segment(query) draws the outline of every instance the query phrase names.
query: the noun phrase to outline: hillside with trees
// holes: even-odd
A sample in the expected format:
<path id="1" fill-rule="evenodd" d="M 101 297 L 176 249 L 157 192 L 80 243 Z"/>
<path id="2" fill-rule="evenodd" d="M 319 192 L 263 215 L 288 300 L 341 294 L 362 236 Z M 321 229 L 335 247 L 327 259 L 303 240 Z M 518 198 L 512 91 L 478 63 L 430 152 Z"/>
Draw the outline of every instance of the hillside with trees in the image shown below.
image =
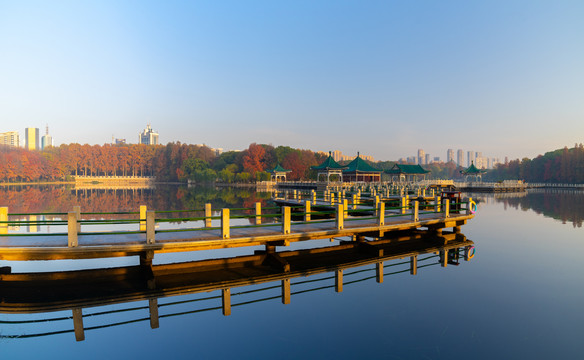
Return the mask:
<path id="1" fill-rule="evenodd" d="M 565 147 L 554 151 L 548 152 L 533 159 L 523 158 L 525 159 L 511 161 L 506 164 L 500 164 L 494 169 L 488 172 L 484 179 L 496 180 L 521 179 L 530 182 L 557 183 L 584 183 L 584 146 L 581 144 L 577 144 L 572 148 Z"/>

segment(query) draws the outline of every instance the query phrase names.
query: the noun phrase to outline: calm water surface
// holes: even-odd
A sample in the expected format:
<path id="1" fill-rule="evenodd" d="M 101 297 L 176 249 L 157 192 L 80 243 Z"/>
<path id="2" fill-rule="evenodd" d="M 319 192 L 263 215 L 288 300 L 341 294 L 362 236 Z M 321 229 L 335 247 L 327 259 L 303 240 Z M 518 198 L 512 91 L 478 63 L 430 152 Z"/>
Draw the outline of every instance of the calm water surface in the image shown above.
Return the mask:
<path id="1" fill-rule="evenodd" d="M 462 233 L 475 243 L 476 254 L 470 262 L 461 261 L 459 265 L 421 267 L 415 277 L 399 270 L 408 269 L 404 264 L 387 269 L 384 283 L 375 282 L 373 265 L 346 271 L 343 292 L 336 294 L 331 274 L 292 279 L 292 296 L 290 305 L 282 305 L 278 288 L 255 292 L 249 291 L 271 287 L 271 283 L 232 290 L 232 315 L 222 316 L 220 291 L 159 299 L 160 328 L 150 329 L 147 301 L 83 309 L 85 328 L 98 327 L 85 333 L 85 341 L 77 342 L 73 333 L 14 339 L 10 335 L 30 335 L 72 330 L 71 319 L 49 322 L 21 323 L 25 320 L 71 317 L 71 311 L 18 315 L 0 314 L 0 355 L 4 359 L 41 357 L 62 359 L 103 358 L 335 358 L 439 359 L 468 358 L 488 359 L 545 358 L 581 358 L 584 348 L 582 339 L 584 292 L 583 229 L 584 193 L 568 191 L 545 192 L 541 191 L 522 195 L 471 195 L 480 200 L 477 216 L 462 228 Z M 152 208 L 198 209 L 207 201 L 214 201 L 214 207 L 247 207 L 257 201 L 267 202 L 266 194 L 225 189 L 219 191 L 158 186 L 156 190 L 110 194 L 97 192 L 76 193 L 69 188 L 0 189 L 4 202 L 17 211 L 66 211 L 79 202 L 84 209 L 132 210 L 144 202 Z M 196 259 L 198 254 L 176 256 L 181 261 Z M 42 262 L 21 266 L 25 270 L 46 265 Z M 237 249 L 230 254 L 249 254 L 251 250 Z M 120 309 L 136 310 L 88 316 Z M 331 245 L 320 240 L 315 246 Z M 305 280 L 321 280 L 310 283 Z"/>

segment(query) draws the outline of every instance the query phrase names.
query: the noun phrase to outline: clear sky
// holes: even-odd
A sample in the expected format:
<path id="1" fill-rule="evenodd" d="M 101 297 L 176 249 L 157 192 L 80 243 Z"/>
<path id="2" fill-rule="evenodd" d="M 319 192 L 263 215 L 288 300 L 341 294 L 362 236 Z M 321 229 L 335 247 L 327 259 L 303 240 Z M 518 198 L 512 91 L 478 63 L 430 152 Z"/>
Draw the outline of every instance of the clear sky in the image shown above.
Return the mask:
<path id="1" fill-rule="evenodd" d="M 415 155 L 419 147 L 445 160 L 447 148 L 481 151 L 485 156 L 518 158 L 531 157 L 584 140 L 584 1 L 549 0 L 369 1 L 217 1 L 57 1 L 0 0 L 0 131 L 24 131 L 24 127 L 48 127 L 57 144 L 74 142 L 96 144 L 110 142 L 113 135 L 136 144 L 139 132 L 150 122 L 162 142 L 202 143 L 226 149 L 243 149 L 253 142 L 325 151 L 338 149 L 351 156 L 358 151 L 384 161 Z"/>

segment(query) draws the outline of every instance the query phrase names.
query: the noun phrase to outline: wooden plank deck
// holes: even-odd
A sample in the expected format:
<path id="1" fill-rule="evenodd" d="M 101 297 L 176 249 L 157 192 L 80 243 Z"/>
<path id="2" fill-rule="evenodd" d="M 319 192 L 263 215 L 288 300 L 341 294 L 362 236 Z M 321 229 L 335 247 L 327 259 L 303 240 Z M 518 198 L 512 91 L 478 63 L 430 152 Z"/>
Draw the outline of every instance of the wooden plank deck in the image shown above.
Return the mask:
<path id="1" fill-rule="evenodd" d="M 334 219 L 329 221 L 291 222 L 290 234 L 284 234 L 280 223 L 263 225 L 259 227 L 231 227 L 229 239 L 223 239 L 221 229 L 210 229 L 175 232 L 157 232 L 154 244 L 146 244 L 146 233 L 130 234 L 95 235 L 79 233 L 78 247 L 68 247 L 68 239 L 66 235 L 54 236 L 0 236 L 0 260 L 41 260 L 98 258 L 140 255 L 151 259 L 154 253 L 180 252 L 250 246 L 264 245 L 285 246 L 291 242 L 347 236 L 368 236 L 381 237 L 388 232 L 410 230 L 424 227 L 437 231 L 443 228 L 460 227 L 475 216 L 471 214 L 461 214 L 451 213 L 447 219 L 443 213 L 420 212 L 418 221 L 413 221 L 410 214 L 397 217 L 391 212 L 385 212 L 384 225 L 378 225 L 378 217 L 350 218 L 344 219 L 344 227 L 339 229 Z"/>

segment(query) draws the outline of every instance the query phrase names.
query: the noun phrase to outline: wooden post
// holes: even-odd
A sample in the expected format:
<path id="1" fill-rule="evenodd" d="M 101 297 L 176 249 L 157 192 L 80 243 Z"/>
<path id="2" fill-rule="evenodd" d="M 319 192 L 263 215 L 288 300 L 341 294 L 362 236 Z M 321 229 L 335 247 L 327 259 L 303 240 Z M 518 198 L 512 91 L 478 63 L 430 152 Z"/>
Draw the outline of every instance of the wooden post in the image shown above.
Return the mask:
<path id="1" fill-rule="evenodd" d="M 401 198 L 401 203 L 400 208 L 401 206 L 401 212 L 402 214 L 406 214 L 407 208 L 407 204 L 406 199 L 403 195 Z"/>
<path id="2" fill-rule="evenodd" d="M 153 299 L 149 299 L 150 324 L 152 330 L 153 329 L 159 328 L 159 320 L 158 303 L 156 298 Z"/>
<path id="3" fill-rule="evenodd" d="M 146 231 L 146 218 L 147 206 L 144 205 L 140 205 L 139 209 L 140 215 L 140 231 Z"/>
<path id="4" fill-rule="evenodd" d="M 305 208 L 304 210 L 305 214 L 304 221 L 307 222 L 311 221 L 311 213 L 310 215 L 311 209 L 311 201 L 307 201 L 309 200 L 305 201 Z"/>
<path id="5" fill-rule="evenodd" d="M 443 200 L 444 202 L 443 206 L 444 208 L 444 216 L 445 218 L 449 218 L 450 216 L 449 211 L 450 213 L 450 200 L 447 198 Z"/>
<path id="6" fill-rule="evenodd" d="M 413 205 L 412 214 L 412 221 L 416 222 L 419 221 L 419 203 L 418 201 L 414 201 Z"/>
<path id="7" fill-rule="evenodd" d="M 281 281 L 282 293 L 282 303 L 285 304 L 290 304 L 291 300 L 291 293 L 290 280 L 291 279 L 287 278 Z"/>
<path id="8" fill-rule="evenodd" d="M 313 188 L 313 190 L 311 190 L 311 195 L 312 203 L 316 204 L 316 192 Z"/>
<path id="9" fill-rule="evenodd" d="M 339 293 L 343 291 L 343 270 L 341 269 L 337 269 L 335 275 L 335 291 Z"/>
<path id="10" fill-rule="evenodd" d="M 348 216 L 348 208 L 349 210 L 348 203 L 348 199 L 344 198 L 343 201 L 343 210 L 344 218 L 347 218 Z"/>
<path id="11" fill-rule="evenodd" d="M 8 207 L 0 207 L 0 234 L 7 234 L 8 232 L 8 224 L 6 223 L 8 220 Z"/>
<path id="12" fill-rule="evenodd" d="M 417 273 L 417 256 L 413 256 L 411 257 L 410 258 L 410 274 L 412 275 L 416 275 Z"/>
<path id="13" fill-rule="evenodd" d="M 335 202 L 335 196 L 333 192 L 330 192 L 330 203 L 332 206 Z"/>
<path id="14" fill-rule="evenodd" d="M 296 189 L 294 189 L 293 192 L 293 198 L 294 200 L 298 200 L 298 194 Z"/>
<path id="15" fill-rule="evenodd" d="M 383 226 L 384 225 L 385 217 L 385 203 L 381 201 L 382 202 L 379 202 L 377 210 L 378 212 L 378 224 L 379 226 Z"/>
<path id="16" fill-rule="evenodd" d="M 384 268 L 383 266 L 383 262 L 378 262 L 376 265 L 376 279 L 377 283 L 383 283 L 383 272 Z"/>
<path id="17" fill-rule="evenodd" d="M 206 203 L 205 206 L 205 227 L 208 228 L 212 227 L 212 218 L 211 220 L 212 214 L 212 206 L 210 203 Z"/>
<path id="18" fill-rule="evenodd" d="M 468 216 L 469 215 L 471 214 L 471 207 L 472 197 L 469 197 L 468 199 L 467 210 L 466 212 Z"/>
<path id="19" fill-rule="evenodd" d="M 256 225 L 260 225 L 261 223 L 261 202 L 256 202 L 255 205 L 255 223 Z"/>
<path id="20" fill-rule="evenodd" d="M 336 226 L 337 230 L 341 230 L 344 229 L 344 212 L 343 205 L 341 204 L 337 204 L 336 207 Z"/>
<path id="21" fill-rule="evenodd" d="M 282 216 L 281 220 L 282 226 L 282 230 L 281 230 L 283 234 L 290 234 L 291 222 L 291 209 L 289 206 L 286 206 L 282 207 Z"/>
<path id="22" fill-rule="evenodd" d="M 228 239 L 230 236 L 230 210 L 227 208 L 223 208 L 221 211 L 221 235 L 223 239 Z"/>
<path id="23" fill-rule="evenodd" d="M 374 201 L 374 205 L 375 211 L 377 214 L 377 212 L 379 208 L 380 199 L 379 196 L 375 196 Z"/>
<path id="24" fill-rule="evenodd" d="M 441 207 L 440 204 L 441 200 L 440 196 L 436 196 L 434 200 L 434 210 L 437 214 L 438 213 L 441 211 Z"/>
<path id="25" fill-rule="evenodd" d="M 222 289 L 222 311 L 224 316 L 228 316 L 231 315 L 231 303 L 230 288 L 225 288 L 227 289 Z"/>
<path id="26" fill-rule="evenodd" d="M 77 247 L 78 245 L 78 234 L 77 217 L 77 213 L 72 211 L 68 213 L 68 247 Z"/>
<path id="27" fill-rule="evenodd" d="M 352 209 L 355 210 L 357 209 L 357 196 L 358 195 L 354 194 L 352 196 Z"/>
<path id="28" fill-rule="evenodd" d="M 78 233 L 81 232 L 81 210 L 80 206 L 75 206 L 74 205 L 73 210 L 76 214 L 77 226 L 77 231 Z"/>
<path id="29" fill-rule="evenodd" d="M 73 308 L 72 311 L 74 330 L 76 341 L 81 341 L 85 340 L 83 321 L 82 308 Z"/>
<path id="30" fill-rule="evenodd" d="M 150 210 L 146 212 L 146 236 L 147 244 L 154 244 L 155 240 L 155 211 Z"/>

